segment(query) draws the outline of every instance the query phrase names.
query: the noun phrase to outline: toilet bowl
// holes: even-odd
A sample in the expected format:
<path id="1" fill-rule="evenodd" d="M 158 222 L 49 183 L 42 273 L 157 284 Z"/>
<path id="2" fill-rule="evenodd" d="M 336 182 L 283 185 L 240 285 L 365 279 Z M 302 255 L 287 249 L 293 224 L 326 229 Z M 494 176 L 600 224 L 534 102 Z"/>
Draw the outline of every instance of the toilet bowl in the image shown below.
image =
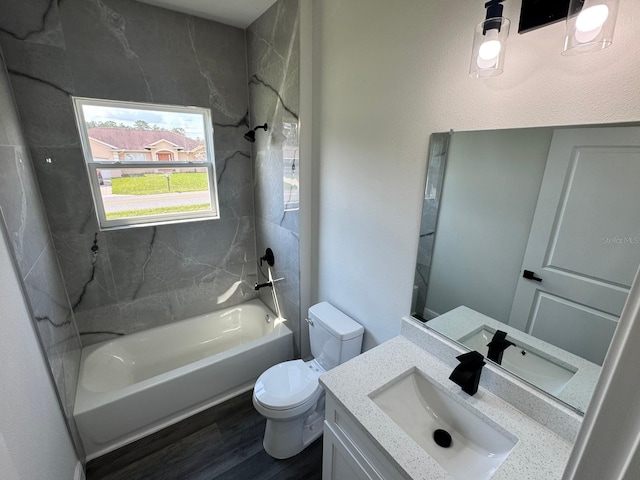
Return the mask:
<path id="1" fill-rule="evenodd" d="M 301 360 L 293 360 L 276 365 L 264 372 L 259 378 L 254 389 L 253 402 L 254 406 L 259 413 L 268 419 L 263 444 L 266 452 L 274 458 L 283 459 L 296 455 L 321 435 L 324 417 L 324 391 L 318 382 L 318 376 L 326 371 L 314 360 L 305 363 Z"/>
<path id="2" fill-rule="evenodd" d="M 312 306 L 309 310 L 309 333 L 312 353 L 315 358 L 309 361 L 295 360 L 279 363 L 265 371 L 258 379 L 255 385 L 253 395 L 253 404 L 257 411 L 267 419 L 263 444 L 266 452 L 273 457 L 279 459 L 289 458 L 299 453 L 322 434 L 325 408 L 325 392 L 317 380 L 320 375 L 330 369 L 360 354 L 364 328 L 356 322 L 326 302 Z"/>

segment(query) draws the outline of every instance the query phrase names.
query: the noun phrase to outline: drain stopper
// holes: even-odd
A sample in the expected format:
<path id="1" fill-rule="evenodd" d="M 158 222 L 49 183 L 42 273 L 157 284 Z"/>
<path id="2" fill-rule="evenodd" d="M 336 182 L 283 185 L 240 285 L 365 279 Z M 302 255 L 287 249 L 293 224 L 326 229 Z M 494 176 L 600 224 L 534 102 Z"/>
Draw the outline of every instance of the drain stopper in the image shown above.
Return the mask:
<path id="1" fill-rule="evenodd" d="M 452 438 L 450 434 L 445 430 L 441 429 L 436 429 L 433 434 L 433 438 L 437 445 L 443 448 L 449 448 L 452 443 Z"/>

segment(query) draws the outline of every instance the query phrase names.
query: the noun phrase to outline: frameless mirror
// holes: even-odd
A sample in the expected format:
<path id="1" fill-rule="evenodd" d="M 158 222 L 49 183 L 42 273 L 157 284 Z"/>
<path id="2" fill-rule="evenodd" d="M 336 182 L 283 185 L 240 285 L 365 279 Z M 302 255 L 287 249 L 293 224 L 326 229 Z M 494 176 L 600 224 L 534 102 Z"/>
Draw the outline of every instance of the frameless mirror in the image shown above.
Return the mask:
<path id="1" fill-rule="evenodd" d="M 640 263 L 640 126 L 617 126 L 540 128 L 436 134 L 432 135 L 411 313 L 434 329 L 469 348 L 478 351 L 510 371 L 582 412 L 586 409 L 635 274 Z"/>

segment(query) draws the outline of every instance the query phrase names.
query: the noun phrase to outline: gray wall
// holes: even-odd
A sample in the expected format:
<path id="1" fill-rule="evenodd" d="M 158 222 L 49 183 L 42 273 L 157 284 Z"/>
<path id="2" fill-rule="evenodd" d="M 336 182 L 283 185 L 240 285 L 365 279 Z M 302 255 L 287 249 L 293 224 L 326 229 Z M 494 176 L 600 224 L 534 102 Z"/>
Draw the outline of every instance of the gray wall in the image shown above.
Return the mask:
<path id="1" fill-rule="evenodd" d="M 10 0 L 3 8 L 0 43 L 3 49 L 53 235 L 55 246 L 84 345 L 196 315 L 254 298 L 252 284 L 256 281 L 252 173 L 249 144 L 241 137 L 248 126 L 248 108 L 245 31 L 235 28 L 128 0 L 67 0 L 60 2 Z M 221 219 L 217 220 L 98 233 L 70 98 L 71 94 L 87 97 L 208 107 L 212 110 Z M 99 249 L 95 257 L 91 250 L 95 240 Z M 219 298 L 230 292 L 226 300 Z"/>
<path id="2" fill-rule="evenodd" d="M 460 306 L 464 305 L 503 322 L 507 323 L 527 242 L 553 132 L 552 128 L 454 133 L 450 142 L 435 239 L 426 308 L 438 315 Z"/>
<path id="3" fill-rule="evenodd" d="M 3 59 L 0 65 L 0 219 L 4 224 L 17 271 L 28 299 L 31 315 L 63 408 L 71 429 L 77 442 L 77 432 L 72 418 L 80 357 L 80 342 L 72 311 L 67 297 L 37 184 L 29 151 L 25 144 Z M 11 312 L 2 308 L 2 338 L 12 331 L 11 322 L 18 321 L 11 317 Z M 21 383 L 1 382 L 3 391 L 11 392 L 15 387 L 18 391 L 33 380 L 25 378 Z M 10 285 L 13 271 L 5 266 L 1 271 L 3 288 Z M 24 332 L 27 325 L 18 327 Z M 78 442 L 78 450 L 82 453 L 82 448 Z"/>
<path id="4" fill-rule="evenodd" d="M 283 314 L 294 332 L 296 354 L 300 355 L 300 275 L 299 252 L 299 213 L 298 209 L 285 211 L 284 199 L 296 193 L 290 182 L 284 182 L 285 166 L 283 150 L 293 151 L 298 146 L 297 134 L 286 137 L 285 124 L 298 124 L 299 100 L 299 29 L 298 0 L 280 0 L 247 29 L 247 43 L 251 126 L 268 123 L 269 131 L 258 130 L 253 148 L 255 205 L 257 250 L 259 256 L 263 255 L 267 247 L 273 249 L 276 259 L 272 275 L 285 278 L 275 285 Z M 260 294 L 262 300 L 272 305 L 270 292 L 264 288 Z M 265 263 L 259 276 L 262 282 L 267 271 Z M 295 162 L 295 169 L 299 172 L 300 164 L 299 159 Z M 291 170 L 286 173 L 291 178 Z"/>

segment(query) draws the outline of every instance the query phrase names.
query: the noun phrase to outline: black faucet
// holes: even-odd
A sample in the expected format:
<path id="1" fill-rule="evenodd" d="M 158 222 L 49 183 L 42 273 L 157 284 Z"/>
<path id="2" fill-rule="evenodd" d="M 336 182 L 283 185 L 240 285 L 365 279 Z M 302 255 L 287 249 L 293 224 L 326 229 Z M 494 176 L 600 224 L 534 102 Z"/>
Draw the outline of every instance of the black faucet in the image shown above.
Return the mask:
<path id="1" fill-rule="evenodd" d="M 477 392 L 482 369 L 485 364 L 483 355 L 476 351 L 472 351 L 456 357 L 460 362 L 460 363 L 453 371 L 449 378 L 451 380 L 462 388 L 463 391 L 470 395 L 474 395 Z"/>
<path id="2" fill-rule="evenodd" d="M 487 358 L 497 363 L 497 364 L 501 364 L 503 356 L 504 351 L 510 346 L 516 345 L 514 343 L 506 339 L 507 333 L 501 330 L 497 330 L 494 335 L 491 341 L 487 346 L 489 347 Z"/>

